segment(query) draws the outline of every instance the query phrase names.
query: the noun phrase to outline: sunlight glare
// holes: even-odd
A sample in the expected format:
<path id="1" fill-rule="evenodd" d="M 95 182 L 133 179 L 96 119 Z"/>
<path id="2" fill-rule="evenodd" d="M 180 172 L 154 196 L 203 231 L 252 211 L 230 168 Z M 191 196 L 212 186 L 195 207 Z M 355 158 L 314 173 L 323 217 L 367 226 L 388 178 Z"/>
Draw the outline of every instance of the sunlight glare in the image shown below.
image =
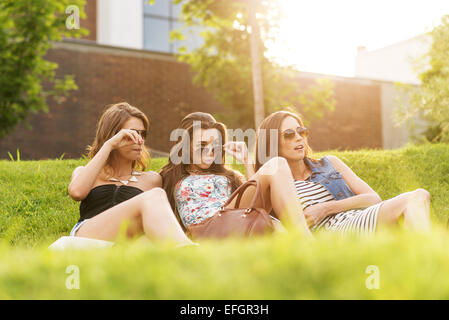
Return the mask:
<path id="1" fill-rule="evenodd" d="M 429 31 L 440 22 L 442 16 L 449 13 L 449 0 L 312 0 L 280 0 L 284 13 L 284 17 L 280 24 L 280 33 L 276 43 L 267 44 L 269 51 L 268 55 L 283 65 L 293 65 L 301 71 L 346 76 L 354 76 L 354 65 L 358 46 L 364 46 L 369 50 L 381 48 L 402 41 L 409 39 Z"/>

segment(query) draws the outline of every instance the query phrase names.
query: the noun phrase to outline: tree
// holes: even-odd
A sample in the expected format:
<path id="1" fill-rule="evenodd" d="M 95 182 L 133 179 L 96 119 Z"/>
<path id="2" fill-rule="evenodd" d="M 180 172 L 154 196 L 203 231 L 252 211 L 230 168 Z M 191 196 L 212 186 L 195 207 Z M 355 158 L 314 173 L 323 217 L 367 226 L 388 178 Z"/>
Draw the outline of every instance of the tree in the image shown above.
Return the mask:
<path id="1" fill-rule="evenodd" d="M 248 7 L 249 18 L 251 31 L 250 36 L 250 47 L 252 67 L 253 92 L 254 98 L 254 119 L 255 127 L 258 127 L 265 117 L 264 112 L 265 111 L 263 97 L 264 99 L 263 90 L 263 81 L 260 61 L 259 38 L 260 40 L 259 29 L 256 14 L 255 0 L 250 0 Z"/>
<path id="2" fill-rule="evenodd" d="M 194 82 L 207 88 L 228 108 L 229 112 L 219 114 L 218 118 L 223 121 L 242 128 L 249 128 L 254 127 L 254 98 L 251 56 L 251 23 L 249 6 L 252 0 L 173 0 L 177 4 L 182 3 L 183 20 L 186 28 L 199 25 L 203 28 L 202 35 L 204 42 L 200 48 L 187 52 L 186 47 L 181 47 L 179 54 L 179 60 L 188 63 L 195 73 Z M 298 72 L 292 67 L 279 65 L 266 56 L 267 48 L 266 43 L 273 42 L 279 29 L 279 23 L 281 16 L 280 5 L 277 0 L 270 1 L 253 1 L 253 7 L 260 33 L 258 41 L 260 63 L 263 82 L 263 103 L 265 107 L 265 114 L 291 106 L 300 107 L 304 116 L 309 120 L 318 117 L 326 110 L 333 110 L 335 103 L 333 95 L 333 83 L 326 80 L 317 81 L 312 88 L 298 93 Z M 172 32 L 171 36 L 174 41 L 184 39 L 183 30 Z"/>
<path id="3" fill-rule="evenodd" d="M 421 86 L 413 86 L 402 84 L 399 85 L 401 95 L 396 113 L 396 118 L 399 123 L 409 123 L 413 129 L 417 124 L 414 119 L 418 116 L 426 121 L 428 125 L 424 133 L 424 138 L 431 142 L 449 142 L 449 15 L 442 17 L 441 24 L 434 28 L 429 34 L 432 39 L 432 44 L 429 51 L 420 60 L 425 62 L 428 68 L 419 74 L 419 78 L 421 82 Z"/>
<path id="4" fill-rule="evenodd" d="M 53 97 L 57 102 L 61 102 L 70 90 L 77 89 L 76 85 L 72 76 L 67 75 L 62 79 L 55 79 L 55 71 L 59 65 L 46 60 L 44 56 L 51 47 L 51 41 L 60 41 L 64 37 L 78 37 L 88 33 L 83 29 L 71 29 L 70 12 L 66 13 L 66 9 L 70 6 L 75 9 L 80 8 L 79 12 L 75 10 L 75 14 L 79 14 L 81 19 L 85 17 L 84 10 L 85 0 L 0 0 L 0 138 L 12 131 L 14 127 L 20 123 L 25 121 L 31 112 L 48 111 L 47 98 Z"/>

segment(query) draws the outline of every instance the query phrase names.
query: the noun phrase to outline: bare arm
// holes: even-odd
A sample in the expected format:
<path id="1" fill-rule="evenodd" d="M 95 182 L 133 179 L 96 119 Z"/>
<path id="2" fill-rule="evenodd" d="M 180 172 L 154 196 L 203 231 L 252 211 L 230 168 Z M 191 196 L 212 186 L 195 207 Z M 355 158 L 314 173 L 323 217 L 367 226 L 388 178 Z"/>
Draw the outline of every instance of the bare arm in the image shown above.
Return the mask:
<path id="1" fill-rule="evenodd" d="M 245 176 L 248 181 L 255 173 L 255 170 L 253 164 L 249 163 L 247 159 L 244 163 L 245 169 Z"/>
<path id="2" fill-rule="evenodd" d="M 382 201 L 379 195 L 364 181 L 360 178 L 341 160 L 335 156 L 327 156 L 336 170 L 341 173 L 344 180 L 355 194 L 355 196 L 340 200 L 331 201 L 327 203 L 327 208 L 328 214 L 331 214 L 357 208 L 364 208 L 373 205 Z"/>
<path id="3" fill-rule="evenodd" d="M 142 177 L 141 179 L 143 183 L 142 188 L 143 191 L 147 191 L 157 187 L 162 187 L 162 178 L 160 174 L 152 171 L 148 171 L 150 172 L 143 172 Z"/>
<path id="4" fill-rule="evenodd" d="M 111 151 L 111 147 L 106 143 L 105 143 L 96 155 L 89 162 L 86 166 L 77 167 L 73 172 L 71 182 L 68 188 L 68 192 L 71 198 L 77 201 L 81 201 L 85 198 L 92 188 L 101 170 L 104 166 L 108 158 Z"/>
<path id="5" fill-rule="evenodd" d="M 83 200 L 88 194 L 92 188 L 98 176 L 105 164 L 112 150 L 127 144 L 143 142 L 138 139 L 142 139 L 134 131 L 123 129 L 113 137 L 104 143 L 103 145 L 97 153 L 89 162 L 86 166 L 77 167 L 72 174 L 71 182 L 68 188 L 68 192 L 71 198 L 77 201 Z"/>
<path id="6" fill-rule="evenodd" d="M 379 195 L 365 182 L 360 178 L 340 159 L 334 156 L 328 156 L 328 158 L 336 170 L 341 173 L 344 180 L 355 194 L 355 196 L 340 200 L 335 200 L 314 205 L 307 208 L 304 212 L 309 225 L 313 225 L 327 216 L 352 209 L 368 207 L 382 201 Z"/>
<path id="7" fill-rule="evenodd" d="M 248 150 L 246 146 L 245 142 L 229 142 L 224 145 L 225 149 L 225 153 L 226 152 L 231 155 L 238 161 L 244 165 L 245 169 L 245 176 L 248 181 L 255 173 L 255 170 L 253 164 L 249 162 Z"/>

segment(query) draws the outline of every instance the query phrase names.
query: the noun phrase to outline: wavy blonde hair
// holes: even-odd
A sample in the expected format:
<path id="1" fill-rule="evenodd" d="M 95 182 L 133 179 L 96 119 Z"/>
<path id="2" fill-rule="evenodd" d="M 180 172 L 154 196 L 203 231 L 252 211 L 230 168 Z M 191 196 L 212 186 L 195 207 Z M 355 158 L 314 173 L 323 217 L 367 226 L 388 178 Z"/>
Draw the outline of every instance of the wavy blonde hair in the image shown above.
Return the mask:
<path id="1" fill-rule="evenodd" d="M 145 130 L 148 131 L 150 122 L 146 115 L 136 107 L 132 106 L 126 102 L 121 102 L 119 103 L 107 106 L 102 115 L 97 125 L 96 136 L 91 146 L 87 146 L 88 156 L 91 160 L 95 156 L 107 140 L 111 138 L 121 130 L 125 122 L 129 120 L 132 117 L 138 118 L 143 122 Z M 132 166 L 133 170 L 146 171 L 150 163 L 150 154 L 144 145 L 144 147 L 141 155 L 138 160 L 133 161 Z M 114 149 L 109 156 L 103 170 L 108 178 L 112 177 L 114 173 L 111 164 L 116 153 Z"/>

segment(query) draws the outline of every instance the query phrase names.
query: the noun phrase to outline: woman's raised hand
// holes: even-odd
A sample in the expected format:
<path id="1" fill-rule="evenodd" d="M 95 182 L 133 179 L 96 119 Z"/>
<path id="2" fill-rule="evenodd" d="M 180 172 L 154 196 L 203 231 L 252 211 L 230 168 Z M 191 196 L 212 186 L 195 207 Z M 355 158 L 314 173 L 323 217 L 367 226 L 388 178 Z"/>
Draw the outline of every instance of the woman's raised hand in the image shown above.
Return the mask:
<path id="1" fill-rule="evenodd" d="M 105 144 L 109 144 L 112 150 L 121 148 L 122 147 L 134 144 L 143 144 L 144 142 L 143 138 L 135 131 L 131 129 L 121 129 L 118 133 L 108 140 Z"/>
<path id="2" fill-rule="evenodd" d="M 235 158 L 235 159 L 241 163 L 246 164 L 248 161 L 248 150 L 245 142 L 240 141 L 236 142 L 232 141 L 225 144 L 224 143 L 224 148 L 225 152 L 229 154 Z"/>

